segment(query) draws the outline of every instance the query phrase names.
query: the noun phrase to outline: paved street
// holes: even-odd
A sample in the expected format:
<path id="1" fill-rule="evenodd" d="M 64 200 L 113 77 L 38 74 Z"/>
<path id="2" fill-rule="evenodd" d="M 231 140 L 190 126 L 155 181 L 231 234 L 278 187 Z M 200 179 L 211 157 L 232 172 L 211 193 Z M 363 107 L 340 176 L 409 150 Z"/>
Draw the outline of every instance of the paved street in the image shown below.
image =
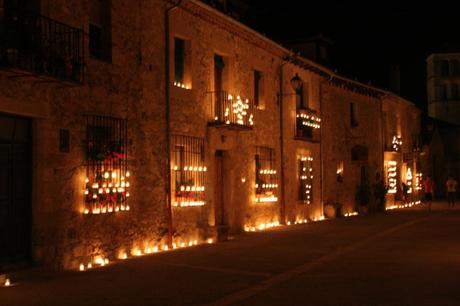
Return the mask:
<path id="1" fill-rule="evenodd" d="M 86 272 L 69 272 L 57 275 L 35 273 L 21 279 L 13 279 L 14 286 L 0 289 L 0 305 L 18 306 L 23 305 L 180 305 L 460 305 L 460 210 L 448 210 L 444 203 L 436 203 L 432 212 L 426 211 L 423 206 L 362 217 L 344 218 L 280 228 L 260 233 L 250 233 L 235 237 L 229 242 L 202 246 L 132 259 Z"/>

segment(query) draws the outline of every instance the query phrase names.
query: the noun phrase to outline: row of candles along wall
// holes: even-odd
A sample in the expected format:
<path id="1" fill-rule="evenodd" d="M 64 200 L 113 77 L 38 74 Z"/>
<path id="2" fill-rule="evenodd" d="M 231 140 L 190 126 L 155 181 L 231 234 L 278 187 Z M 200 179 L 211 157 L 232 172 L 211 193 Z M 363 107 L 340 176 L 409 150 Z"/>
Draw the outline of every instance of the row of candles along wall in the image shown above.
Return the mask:
<path id="1" fill-rule="evenodd" d="M 421 201 L 419 200 L 417 201 L 415 201 L 404 204 L 397 205 L 393 205 L 386 207 L 386 210 L 400 209 L 404 208 L 408 208 L 421 204 Z"/>
<path id="2" fill-rule="evenodd" d="M 172 248 L 170 248 L 166 245 L 160 246 L 146 247 L 143 252 L 140 248 L 133 248 L 131 251 L 131 255 L 135 257 L 173 250 L 181 248 L 190 247 L 195 246 L 199 244 L 198 240 L 193 240 L 193 241 L 177 243 L 173 243 Z M 93 268 L 97 266 L 104 266 L 110 263 L 110 260 L 101 256 L 97 256 L 92 261 L 87 264 L 82 263 L 78 266 L 80 271 L 84 271 Z M 278 221 L 266 224 L 262 223 L 255 227 L 251 227 L 245 226 L 245 231 L 258 231 L 265 230 L 281 226 L 279 222 Z M 293 222 L 288 221 L 287 226 L 308 223 L 307 219 L 300 219 Z M 130 258 L 126 252 L 120 252 L 117 259 L 124 260 Z M 313 222 L 321 221 L 325 220 L 324 216 L 322 216 L 313 219 Z M 214 243 L 214 239 L 210 238 L 206 240 L 206 243 L 210 244 Z M 357 215 L 357 213 L 349 213 L 344 216 L 352 216 Z"/>
<path id="3" fill-rule="evenodd" d="M 143 252 L 140 248 L 133 248 L 131 251 L 131 256 L 135 257 L 169 251 L 178 249 L 183 248 L 195 246 L 199 244 L 198 240 L 192 240 L 187 243 L 185 242 L 177 243 L 173 243 L 172 248 L 170 248 L 166 245 L 160 246 L 146 247 Z M 96 267 L 102 267 L 108 265 L 111 261 L 107 258 L 101 256 L 97 256 L 90 262 L 86 264 L 82 263 L 78 266 L 80 271 L 84 271 L 89 270 Z M 248 232 L 262 231 L 281 226 L 281 225 L 278 221 L 270 223 L 260 223 L 257 227 L 253 227 L 245 226 L 244 230 Z M 286 225 L 288 226 L 308 223 L 308 219 L 299 219 L 293 222 L 288 221 Z M 128 254 L 125 252 L 120 252 L 118 256 L 118 260 L 125 260 L 129 258 Z M 324 215 L 319 217 L 314 217 L 313 222 L 316 222 L 325 220 Z M 359 213 L 353 212 L 345 214 L 346 217 L 356 216 Z M 214 243 L 214 239 L 210 238 L 204 242 L 210 244 Z"/>
<path id="4" fill-rule="evenodd" d="M 148 247 L 142 252 L 139 248 L 135 248 L 131 251 L 131 255 L 136 257 L 162 252 L 170 251 L 171 250 L 166 244 L 161 248 L 157 246 Z M 86 264 L 82 263 L 78 266 L 80 271 L 84 271 L 89 270 L 97 266 L 103 267 L 109 264 L 110 260 L 101 256 L 96 256 L 93 261 Z M 281 225 L 278 221 L 270 223 L 264 223 L 260 224 L 256 227 L 244 226 L 244 231 L 249 232 L 262 231 L 281 226 Z M 187 243 L 183 242 L 179 244 L 173 243 L 172 251 L 178 248 L 192 247 L 198 245 L 198 239 Z M 385 209 L 388 210 L 411 207 L 421 203 L 421 201 L 417 201 L 406 204 L 390 206 Z M 294 222 L 288 221 L 286 225 L 288 226 L 308 223 L 308 219 L 299 219 Z M 121 252 L 117 258 L 121 260 L 126 260 L 130 256 L 125 252 Z M 358 216 L 357 212 L 344 213 L 345 218 L 346 217 Z M 11 286 L 11 280 L 6 277 L 4 284 L 5 288 Z M 313 222 L 321 221 L 325 220 L 324 216 L 320 216 L 319 218 L 314 218 Z M 205 241 L 210 244 L 214 243 L 214 239 L 210 238 Z"/>
<path id="5" fill-rule="evenodd" d="M 276 222 L 262 223 L 261 223 L 256 226 L 251 226 L 247 225 L 243 227 L 246 232 L 252 232 L 268 230 L 269 229 L 284 226 L 278 221 L 274 221 Z M 324 216 L 319 216 L 321 217 L 316 217 L 311 221 L 306 220 L 308 219 L 296 219 L 298 220 L 292 222 L 290 221 L 286 222 L 286 226 L 296 225 L 301 224 L 305 224 L 309 222 L 315 222 L 322 221 L 326 220 Z M 358 214 L 357 212 L 356 212 L 350 212 L 352 213 L 347 213 L 343 216 L 348 217 L 359 215 Z"/>
<path id="6" fill-rule="evenodd" d="M 173 243 L 171 249 L 168 245 L 158 246 L 146 246 L 143 251 L 139 248 L 133 248 L 130 253 L 131 257 L 138 257 L 142 256 L 170 251 L 184 248 L 196 246 L 200 244 L 213 244 L 214 240 L 212 238 L 208 238 L 206 241 L 200 242 L 197 240 L 190 240 L 189 242 Z M 92 269 L 96 267 L 102 267 L 108 265 L 111 261 L 107 258 L 102 257 L 104 256 L 96 256 L 88 264 L 80 263 L 78 268 L 80 271 L 84 271 Z M 118 255 L 117 260 L 125 260 L 130 257 L 127 252 L 121 251 Z"/>
<path id="7" fill-rule="evenodd" d="M 282 226 L 278 221 L 274 221 L 276 222 L 258 224 L 257 226 L 250 226 L 246 225 L 243 229 L 247 232 L 251 232 L 262 231 L 273 228 Z M 399 209 L 412 207 L 421 204 L 421 201 L 415 201 L 406 204 L 398 205 L 393 205 L 386 208 L 386 210 Z M 293 222 L 289 221 L 285 224 L 288 226 L 300 224 L 305 224 L 309 222 L 307 219 L 298 219 Z M 344 217 L 350 217 L 357 216 L 359 212 L 349 212 L 344 214 Z M 316 222 L 326 220 L 324 216 L 321 216 L 317 218 L 316 217 L 310 222 Z"/>

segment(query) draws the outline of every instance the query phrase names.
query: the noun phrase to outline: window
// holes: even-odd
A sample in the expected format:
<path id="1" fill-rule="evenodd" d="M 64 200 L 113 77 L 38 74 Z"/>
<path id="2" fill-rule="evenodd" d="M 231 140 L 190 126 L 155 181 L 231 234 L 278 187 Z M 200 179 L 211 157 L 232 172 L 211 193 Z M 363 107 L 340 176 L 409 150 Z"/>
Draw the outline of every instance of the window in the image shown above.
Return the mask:
<path id="1" fill-rule="evenodd" d="M 123 119 L 103 116 L 86 116 L 87 133 L 86 144 L 86 167 L 85 214 L 91 213 L 93 214 L 108 213 L 129 210 L 129 206 L 127 202 L 130 195 L 129 190 L 130 185 L 129 180 L 130 174 L 127 168 L 128 164 L 127 153 L 127 120 Z"/>
<path id="2" fill-rule="evenodd" d="M 306 123 L 302 117 L 297 117 L 296 120 L 296 137 L 307 139 L 312 139 L 313 137 L 313 128 L 314 127 L 303 124 Z"/>
<path id="3" fill-rule="evenodd" d="M 457 60 L 452 60 L 450 61 L 451 67 L 451 75 L 456 76 L 458 76 L 460 74 L 460 70 L 459 61 Z"/>
<path id="4" fill-rule="evenodd" d="M 447 100 L 447 94 L 446 85 L 444 84 L 440 84 L 442 85 L 437 85 L 435 89 L 436 89 L 436 100 L 439 101 Z"/>
<path id="5" fill-rule="evenodd" d="M 440 75 L 443 76 L 448 76 L 449 74 L 449 64 L 448 60 L 442 60 L 439 62 L 440 68 Z"/>
<path id="6" fill-rule="evenodd" d="M 70 151 L 70 134 L 68 129 L 60 129 L 59 132 L 59 151 L 63 153 L 69 153 Z"/>
<path id="7" fill-rule="evenodd" d="M 303 201 L 304 203 L 309 204 L 313 201 L 313 158 L 309 157 L 301 157 L 299 160 L 299 200 Z"/>
<path id="8" fill-rule="evenodd" d="M 358 126 L 357 115 L 356 104 L 352 102 L 349 104 L 350 110 L 350 126 L 352 127 L 356 127 Z"/>
<path id="9" fill-rule="evenodd" d="M 368 150 L 367 146 L 359 145 L 355 145 L 351 150 L 351 160 L 355 162 L 367 162 L 368 160 Z"/>
<path id="10" fill-rule="evenodd" d="M 458 100 L 459 98 L 459 89 L 458 84 L 453 83 L 452 85 L 451 83 L 451 99 L 454 100 Z"/>
<path id="11" fill-rule="evenodd" d="M 185 72 L 185 41 L 181 39 L 177 38 L 175 38 L 174 43 L 174 70 L 175 74 L 174 79 L 176 83 L 183 84 L 185 83 L 185 76 L 184 78 Z"/>
<path id="12" fill-rule="evenodd" d="M 205 189 L 204 182 L 207 169 L 205 159 L 204 139 L 195 137 L 178 135 L 173 135 L 172 154 L 172 171 L 173 193 L 174 197 L 173 206 L 178 207 L 203 206 L 205 203 Z"/>
<path id="13" fill-rule="evenodd" d="M 299 109 L 309 109 L 309 86 L 305 81 L 299 89 L 296 96 L 296 108 Z"/>
<path id="14" fill-rule="evenodd" d="M 261 102 L 262 96 L 262 72 L 255 70 L 254 71 L 254 104 L 256 108 L 261 108 L 262 104 Z"/>
<path id="15" fill-rule="evenodd" d="M 223 56 L 216 54 L 214 56 L 214 91 L 218 94 L 223 90 L 224 82 L 224 74 L 225 62 Z"/>
<path id="16" fill-rule="evenodd" d="M 338 161 L 337 166 L 336 175 L 337 173 L 336 181 L 340 183 L 343 182 L 344 168 L 344 162 L 342 161 Z"/>
<path id="17" fill-rule="evenodd" d="M 90 0 L 89 33 L 89 48 L 91 57 L 110 62 L 112 58 L 112 54 L 111 11 L 111 0 Z"/>
<path id="18" fill-rule="evenodd" d="M 276 191 L 278 187 L 277 180 L 277 173 L 275 165 L 275 158 L 274 149 L 265 147 L 256 147 L 255 164 L 255 174 L 256 182 L 255 186 L 256 190 L 256 198 L 257 202 L 275 202 L 278 200 L 276 196 Z"/>

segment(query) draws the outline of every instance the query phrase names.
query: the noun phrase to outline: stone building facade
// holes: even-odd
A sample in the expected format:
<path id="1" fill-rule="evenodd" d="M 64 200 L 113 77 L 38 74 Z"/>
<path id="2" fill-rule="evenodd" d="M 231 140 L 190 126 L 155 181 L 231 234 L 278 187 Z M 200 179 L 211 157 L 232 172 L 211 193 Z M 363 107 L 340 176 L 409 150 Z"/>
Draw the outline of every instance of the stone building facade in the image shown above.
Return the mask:
<path id="1" fill-rule="evenodd" d="M 94 256 L 117 258 L 120 252 L 129 252 L 146 241 L 160 239 L 167 228 L 165 199 L 166 147 L 164 89 L 164 54 L 158 51 L 163 45 L 163 1 L 137 1 L 138 7 L 131 1 L 116 1 L 103 7 L 92 8 L 89 1 L 42 1 L 35 11 L 25 13 L 17 10 L 14 1 L 2 1 L 2 35 L 0 96 L 2 159 L 1 259 L 6 267 L 29 260 L 58 267 L 75 268 L 82 262 L 89 262 Z M 85 200 L 85 182 L 88 170 L 94 170 L 93 165 L 109 161 L 109 156 L 88 158 L 89 134 L 99 135 L 103 143 L 110 138 L 124 144 L 121 154 L 127 155 L 127 170 L 132 174 L 129 179 L 129 199 L 123 212 L 121 206 L 109 208 L 94 207 Z M 101 31 L 92 29 L 91 15 L 109 14 L 110 32 L 110 45 L 104 49 Z M 115 135 L 116 124 L 126 121 L 127 135 Z M 97 171 L 121 171 L 115 162 Z M 103 154 L 114 153 L 121 149 L 99 147 Z M 123 194 L 112 188 L 111 194 Z M 90 38 L 95 45 L 90 51 Z M 89 177 L 92 184 L 96 177 Z"/>
<path id="2" fill-rule="evenodd" d="M 32 15 L 65 28 L 51 33 L 41 29 L 22 27 L 11 20 L 27 21 L 28 15 L 20 15 L 7 6 L 2 10 L 1 29 L 7 43 L 0 46 L 0 141 L 2 170 L 1 177 L 8 187 L 1 190 L 0 217 L 8 226 L 0 226 L 0 243 L 5 246 L 0 254 L 1 269 L 12 269 L 19 263 L 30 261 L 67 269 L 86 269 L 94 264 L 222 239 L 231 234 L 323 219 L 325 204 L 341 204 L 343 214 L 356 213 L 355 188 L 366 179 L 372 185 L 376 172 L 384 172 L 386 139 L 395 123 L 381 114 L 394 111 L 406 118 L 398 131 L 405 149 L 413 147 L 410 136 L 417 134 L 417 123 L 409 118 L 419 112 L 412 104 L 388 92 L 347 79 L 311 61 L 300 57 L 229 17 L 198 1 L 182 1 L 178 7 L 168 1 L 101 1 L 102 6 L 90 5 L 89 1 L 41 1 Z M 64 33 L 75 33 L 68 38 Z"/>

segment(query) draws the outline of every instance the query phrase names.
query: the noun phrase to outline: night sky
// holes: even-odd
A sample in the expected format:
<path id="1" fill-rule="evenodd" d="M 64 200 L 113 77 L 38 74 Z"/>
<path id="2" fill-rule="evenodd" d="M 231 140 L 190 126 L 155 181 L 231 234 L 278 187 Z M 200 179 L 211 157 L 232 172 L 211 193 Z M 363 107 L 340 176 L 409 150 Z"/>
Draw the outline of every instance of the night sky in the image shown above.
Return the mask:
<path id="1" fill-rule="evenodd" d="M 288 0 L 280 1 L 251 0 L 249 9 L 241 20 L 258 31 L 279 42 L 293 39 L 310 37 L 320 33 L 332 39 L 334 44 L 331 50 L 332 68 L 337 69 L 339 73 L 366 83 L 370 81 L 377 86 L 389 89 L 389 66 L 399 64 L 401 72 L 401 96 L 413 101 L 423 109 L 426 108 L 426 71 L 425 59 L 429 54 L 440 51 L 449 52 L 460 50 L 460 14 L 454 5 L 455 1 L 430 1 L 426 4 L 418 1 L 416 7 L 412 1 L 403 3 L 394 0 L 380 1 L 345 1 L 341 0 L 299 1 Z M 299 7 L 300 2 L 303 6 Z"/>

